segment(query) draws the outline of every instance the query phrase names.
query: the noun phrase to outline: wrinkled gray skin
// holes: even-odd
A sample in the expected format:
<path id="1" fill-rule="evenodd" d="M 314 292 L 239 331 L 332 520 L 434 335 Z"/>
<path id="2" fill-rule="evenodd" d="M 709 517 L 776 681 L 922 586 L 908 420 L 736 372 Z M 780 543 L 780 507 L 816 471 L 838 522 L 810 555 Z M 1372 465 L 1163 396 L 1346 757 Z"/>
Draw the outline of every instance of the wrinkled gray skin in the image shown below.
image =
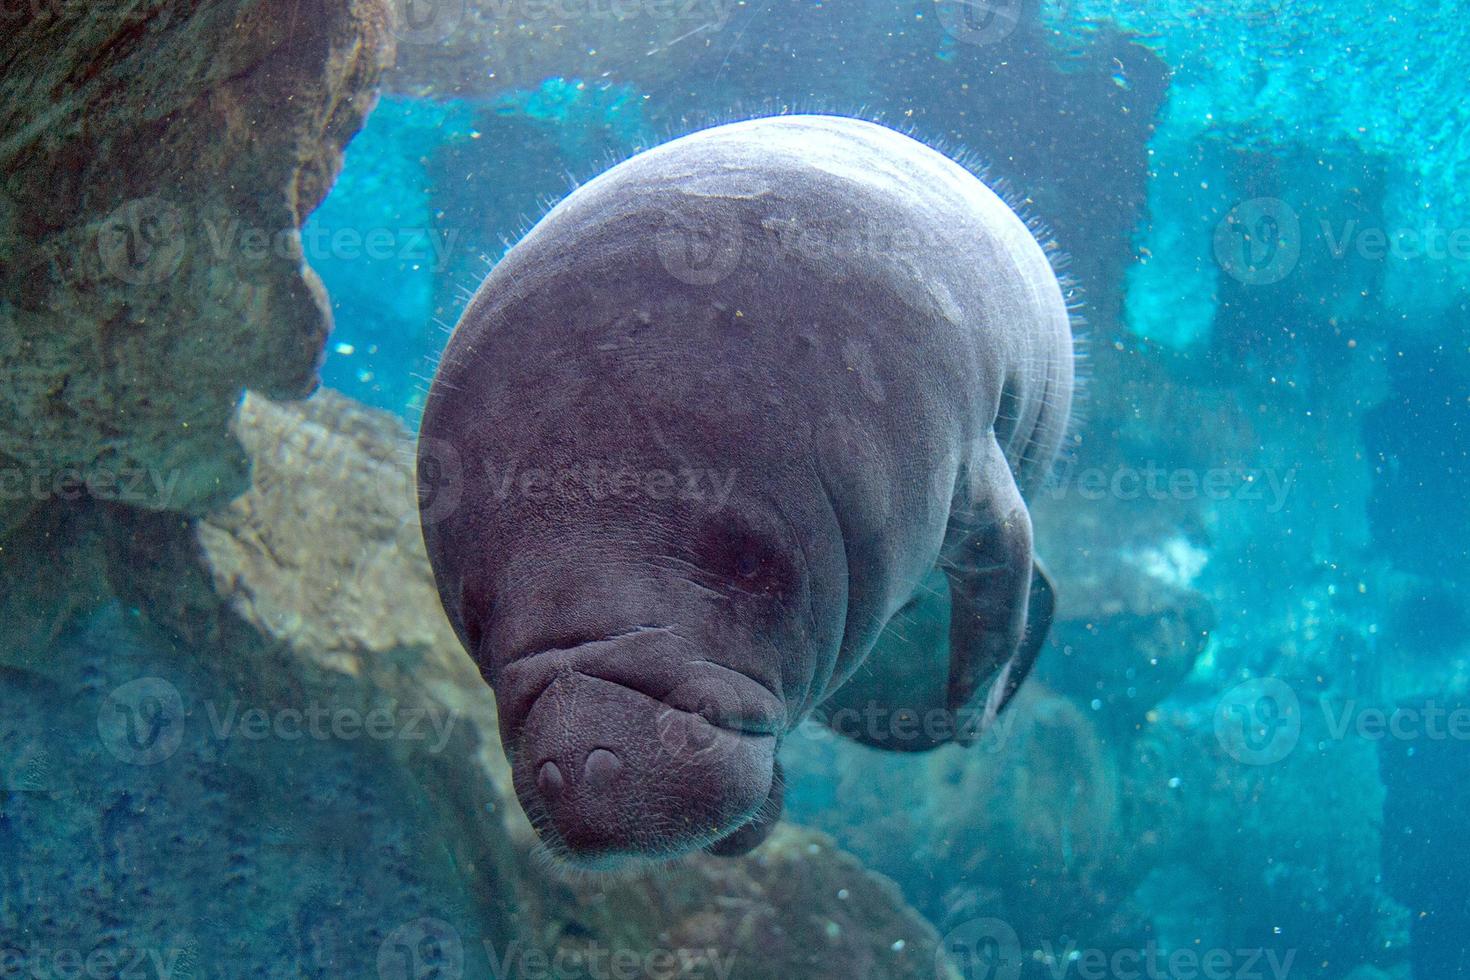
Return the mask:
<path id="1" fill-rule="evenodd" d="M 763 839 L 780 810 L 779 742 L 814 710 L 845 734 L 882 747 L 910 751 L 973 735 L 1001 707 L 1029 668 L 1051 607 L 1048 587 L 1034 600 L 1030 519 L 1020 492 L 1043 477 L 1066 428 L 1073 381 L 1072 341 L 1062 292 L 1043 252 L 1018 217 L 971 173 L 914 140 L 864 120 L 788 115 L 702 130 L 632 158 L 580 188 L 549 213 L 488 275 L 458 325 L 433 383 L 422 425 L 419 463 L 425 536 L 447 614 L 495 692 L 518 797 L 552 852 L 591 867 L 704 849 L 737 854 Z M 890 623 L 939 567 L 952 609 L 948 650 L 910 642 Z"/>

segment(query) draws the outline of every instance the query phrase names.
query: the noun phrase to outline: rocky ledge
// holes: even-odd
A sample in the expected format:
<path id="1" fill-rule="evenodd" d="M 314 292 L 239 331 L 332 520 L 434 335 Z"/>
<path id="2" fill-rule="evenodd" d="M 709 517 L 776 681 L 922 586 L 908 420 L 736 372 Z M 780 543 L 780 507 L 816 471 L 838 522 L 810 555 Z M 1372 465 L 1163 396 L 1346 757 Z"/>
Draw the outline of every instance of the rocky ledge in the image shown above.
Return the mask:
<path id="1" fill-rule="evenodd" d="M 297 404 L 246 397 L 232 431 L 253 462 L 250 489 L 203 519 L 94 502 L 43 505 L 10 539 L 0 557 L 32 584 L 23 599 L 0 599 L 32 613 L 9 621 L 0 732 L 6 795 L 0 813 L 20 854 L 0 886 L 0 935 L 14 935 L 24 963 L 77 936 L 150 949 L 229 976 L 264 976 L 285 962 L 305 975 L 484 976 L 584 975 L 613 961 L 657 977 L 935 976 L 937 935 L 887 881 L 816 833 L 787 827 L 744 859 L 697 858 L 610 880 L 579 878 L 547 864 L 509 791 L 493 699 L 440 611 L 417 528 L 406 429 L 395 419 L 325 391 Z M 61 889 L 81 889 L 46 916 L 22 920 L 20 910 Z"/>
<path id="2" fill-rule="evenodd" d="M 149 508 L 197 512 L 228 499 L 247 486 L 246 457 L 226 429 L 245 388 L 277 397 L 300 397 L 312 391 L 331 316 L 325 293 L 304 256 L 298 228 L 337 177 L 343 148 L 376 100 L 376 83 L 394 55 L 384 0 L 232 0 L 202 4 L 173 0 L 117 0 L 103 4 L 44 2 L 11 5 L 0 39 L 0 374 L 0 450 L 8 500 L 36 501 L 84 487 L 90 495 Z M 12 502 L 0 514 L 0 530 L 17 521 L 28 508 Z"/>

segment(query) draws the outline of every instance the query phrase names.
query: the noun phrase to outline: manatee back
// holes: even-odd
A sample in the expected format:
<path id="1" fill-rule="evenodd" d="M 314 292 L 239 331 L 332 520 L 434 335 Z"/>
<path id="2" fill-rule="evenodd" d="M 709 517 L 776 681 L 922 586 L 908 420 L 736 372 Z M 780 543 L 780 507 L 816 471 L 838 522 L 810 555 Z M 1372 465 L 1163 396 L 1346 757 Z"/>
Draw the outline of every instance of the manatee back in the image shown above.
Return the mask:
<path id="1" fill-rule="evenodd" d="M 881 125 L 844 117 L 800 115 L 756 119 L 698 132 L 634 156 L 581 187 L 551 211 L 487 277 L 455 331 L 439 377 L 487 383 L 483 371 L 455 370 L 462 361 L 492 361 L 521 388 L 544 383 L 588 406 L 606 399 L 596 388 L 564 389 L 570 362 L 593 360 L 605 379 L 609 360 L 636 359 L 658 394 L 693 404 L 715 392 L 737 417 L 745 407 L 768 416 L 772 380 L 797 374 L 807 418 L 779 418 L 784 433 L 817 436 L 805 449 L 829 459 L 851 454 L 845 439 L 822 439 L 809 420 L 813 409 L 823 418 L 854 398 L 878 405 L 889 430 L 868 436 L 916 440 L 924 450 L 971 445 L 995 428 L 1027 489 L 1045 472 L 1065 431 L 1073 387 L 1072 341 L 1066 303 L 1047 258 L 1024 222 L 978 178 L 937 151 Z"/>

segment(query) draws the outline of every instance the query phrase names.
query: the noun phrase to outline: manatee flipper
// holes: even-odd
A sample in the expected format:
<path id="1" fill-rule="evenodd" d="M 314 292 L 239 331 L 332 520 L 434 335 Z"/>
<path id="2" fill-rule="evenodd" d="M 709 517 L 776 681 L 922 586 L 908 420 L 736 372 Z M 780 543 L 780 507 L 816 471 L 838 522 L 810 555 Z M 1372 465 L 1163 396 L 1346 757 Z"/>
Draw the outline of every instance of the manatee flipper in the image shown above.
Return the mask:
<path id="1" fill-rule="evenodd" d="M 724 857 L 740 856 L 747 853 L 764 842 L 779 821 L 783 809 L 784 789 L 784 775 L 779 760 L 775 762 L 770 794 L 752 819 L 729 834 L 706 847 L 709 853 Z"/>
<path id="2" fill-rule="evenodd" d="M 962 732 L 961 743 L 967 744 L 990 727 L 999 713 L 1010 701 L 1033 667 L 1049 632 L 1055 609 L 1055 591 L 1049 576 L 1039 559 L 1034 559 L 1025 631 L 1019 649 L 1006 664 L 988 692 L 985 706 L 978 729 L 972 732 Z"/>
<path id="3" fill-rule="evenodd" d="M 996 448 L 975 462 L 967 503 L 954 507 L 946 536 L 942 564 L 949 581 L 951 605 L 949 674 L 945 706 L 955 717 L 958 742 L 968 745 L 983 734 L 1029 673 L 1049 627 L 1054 604 L 1051 585 L 1035 564 L 1030 516 L 1004 456 Z M 983 683 L 994 678 L 977 723 L 971 707 Z M 1027 628 L 1034 580 L 1041 581 L 1034 624 Z"/>
<path id="4" fill-rule="evenodd" d="M 956 501 L 938 566 L 916 585 L 914 593 L 886 625 L 860 669 L 822 704 L 824 721 L 839 734 L 872 747 L 900 751 L 925 751 L 952 740 L 969 745 L 993 723 L 1033 666 L 1048 633 L 1054 609 L 1054 592 L 1048 577 L 1032 554 L 1030 518 L 1009 470 L 997 449 L 971 486 L 969 501 Z M 982 705 L 973 704 L 986 683 L 993 680 Z M 934 725 L 933 718 L 947 716 L 947 723 Z"/>

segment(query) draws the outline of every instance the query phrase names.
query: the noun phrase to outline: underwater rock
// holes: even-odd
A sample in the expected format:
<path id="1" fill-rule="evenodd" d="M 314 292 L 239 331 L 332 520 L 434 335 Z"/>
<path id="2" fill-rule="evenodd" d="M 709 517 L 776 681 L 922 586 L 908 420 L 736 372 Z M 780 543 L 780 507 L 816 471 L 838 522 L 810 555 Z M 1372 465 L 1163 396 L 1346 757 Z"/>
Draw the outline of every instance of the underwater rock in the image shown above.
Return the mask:
<path id="1" fill-rule="evenodd" d="M 341 696 L 350 699 L 354 688 L 367 687 L 404 701 L 431 699 L 492 745 L 487 791 L 510 786 L 500 758 L 494 702 L 440 610 L 417 522 L 417 501 L 409 462 L 414 438 L 398 419 L 324 389 L 303 402 L 276 403 L 252 393 L 243 400 L 232 429 L 252 459 L 252 489 L 203 519 L 111 508 L 121 530 L 114 533 L 112 574 L 116 589 L 146 611 L 150 619 L 188 647 L 238 651 L 246 661 L 263 653 L 284 663 L 281 679 L 256 681 L 290 692 L 303 683 L 346 684 Z M 501 810 L 492 791 L 484 806 Z M 482 782 L 459 774 L 453 780 L 469 784 Z"/>
<path id="2" fill-rule="evenodd" d="M 1147 862 L 1135 853 L 1150 842 L 1130 839 L 1129 813 L 1116 751 L 1086 711 L 1032 679 L 1020 689 L 1012 705 L 975 747 L 965 750 L 940 749 L 926 755 L 893 757 L 848 743 L 810 723 L 786 743 L 787 799 L 792 818 L 832 834 L 867 865 L 896 879 L 919 910 L 946 929 L 976 917 L 1003 919 L 1026 944 L 1058 939 L 1062 923 L 1068 936 L 1085 937 L 1102 928 L 1146 873 Z"/>
<path id="3" fill-rule="evenodd" d="M 173 0 L 127 0 L 109 4 L 36 3 L 11 10 L 0 46 L 0 160 L 5 174 L 0 202 L 0 359 L 6 381 L 0 399 L 0 452 L 15 459 L 25 482 L 46 492 L 84 484 L 92 496 L 154 509 L 198 511 L 233 496 L 248 484 L 245 456 L 226 430 L 243 388 L 287 398 L 311 392 L 331 316 L 323 289 L 306 263 L 298 226 L 325 194 L 340 166 L 342 146 L 360 126 L 392 49 L 383 0 L 274 0 L 197 5 Z"/>
<path id="4" fill-rule="evenodd" d="M 376 418 L 353 415 L 340 399 L 312 401 L 311 419 L 252 397 L 242 411 L 241 440 L 256 455 L 255 486 L 212 526 L 174 515 L 85 501 L 44 503 L 6 543 L 4 664 L 28 654 L 27 669 L 4 667 L 0 695 L 0 953 L 9 969 L 62 972 L 68 956 L 130 964 L 147 975 L 275 976 L 286 963 L 296 975 L 416 977 L 426 955 L 442 966 L 446 948 L 428 942 L 456 936 L 457 950 L 515 942 L 519 856 L 505 835 L 494 775 L 494 706 L 471 669 L 465 685 L 432 650 L 436 631 L 447 630 L 433 602 L 394 606 L 399 595 L 412 595 L 413 549 L 380 578 L 331 576 L 330 562 L 372 564 L 375 529 L 397 527 L 392 490 L 411 496 L 406 468 L 376 492 L 379 460 L 391 458 L 391 441 L 373 440 L 379 458 L 360 451 Z M 386 611 L 355 632 L 340 622 L 311 625 L 336 610 L 335 593 Z M 329 557 L 303 570 L 288 542 L 309 542 Z"/>
<path id="5" fill-rule="evenodd" d="M 387 693 L 290 677 L 292 662 L 261 650 L 180 649 L 125 606 L 114 601 L 55 641 L 53 677 L 6 670 L 0 690 L 0 955 L 9 971 L 37 976 L 72 975 L 68 964 L 110 959 L 118 968 L 97 976 L 417 976 L 421 973 L 375 972 L 429 922 L 503 943 L 513 926 L 511 879 L 492 857 L 506 845 L 486 828 L 495 818 L 475 806 L 489 802 L 485 780 L 463 778 L 475 758 L 472 731 L 423 699 L 395 701 Z M 413 741 L 410 726 L 423 708 L 425 741 Z"/>
<path id="6" fill-rule="evenodd" d="M 416 524 L 409 433 L 398 420 L 325 390 L 300 404 L 245 397 L 233 429 L 253 461 L 252 488 L 206 520 L 94 502 L 46 505 L 22 528 L 16 570 L 66 561 L 84 581 L 50 589 L 95 597 L 82 611 L 48 621 L 49 671 L 5 669 L 0 681 L 25 707 L 0 719 L 0 909 L 0 934 L 19 929 L 15 908 L 57 908 L 26 923 L 25 963 L 81 936 L 150 949 L 166 959 L 235 976 L 265 976 L 262 965 L 289 962 L 308 975 L 412 977 L 437 966 L 445 976 L 491 977 L 508 956 L 534 977 L 535 964 L 580 951 L 632 956 L 660 977 L 667 951 L 712 949 L 742 977 L 812 976 L 831 964 L 836 976 L 929 977 L 935 969 L 935 934 L 894 889 L 816 835 L 786 828 L 746 858 L 706 858 L 636 879 L 558 882 L 509 792 L 492 697 L 440 612 Z"/>
<path id="7" fill-rule="evenodd" d="M 48 503 L 27 508 L 24 518 L 6 534 L 0 533 L 0 629 L 0 669 L 9 667 L 44 675 L 58 669 L 55 644 L 78 617 L 106 602 L 112 596 L 108 574 L 107 523 L 92 509 Z"/>
<path id="8" fill-rule="evenodd" d="M 276 403 L 251 393 L 242 402 L 232 429 L 252 459 L 253 487 L 224 507 L 197 521 L 166 515 L 122 516 L 140 530 L 144 522 L 189 529 L 185 534 L 134 533 L 128 552 L 128 575 L 155 614 L 196 644 L 228 630 L 225 621 L 231 618 L 318 667 L 357 677 L 368 675 L 386 661 L 403 670 L 413 658 L 427 658 L 436 675 L 478 681 L 478 674 L 458 651 L 454 634 L 437 610 L 437 600 L 418 529 L 416 496 L 408 467 L 413 437 L 397 418 L 365 408 L 325 388 L 303 403 Z M 190 606 L 201 600 L 220 607 L 209 616 Z M 160 549 L 182 547 L 195 557 L 159 554 Z M 183 568 L 205 576 L 202 582 L 189 582 Z M 185 585 L 196 586 L 194 600 L 181 594 Z"/>
<path id="9" fill-rule="evenodd" d="M 1227 742 L 1211 719 L 1175 712 L 1151 726 L 1127 756 L 1125 775 L 1128 796 L 1141 821 L 1160 831 L 1153 858 L 1156 894 L 1212 896 L 1215 913 L 1166 938 L 1204 948 L 1249 947 L 1293 955 L 1298 965 L 1333 977 L 1365 963 L 1391 972 L 1403 964 L 1409 952 L 1409 913 L 1387 892 L 1382 875 L 1384 786 L 1380 781 L 1376 743 L 1334 733 L 1329 713 L 1302 693 L 1299 734 L 1285 728 L 1272 732 L 1259 753 Z"/>
<path id="10" fill-rule="evenodd" d="M 615 951 L 641 970 L 626 975 L 676 977 L 730 976 L 748 980 L 784 980 L 799 977 L 929 978 L 948 975 L 936 963 L 937 934 L 932 926 L 905 904 L 894 883 L 868 870 L 823 834 L 782 824 L 758 850 L 739 860 L 699 854 L 674 867 L 608 881 L 581 877 L 563 881 L 549 874 L 532 878 L 527 911 L 537 943 L 546 954 L 567 965 L 567 976 L 599 976 L 576 967 Z"/>
<path id="11" fill-rule="evenodd" d="M 1027 955 L 1027 977 L 1042 977 L 1065 961 L 1048 960 L 1072 942 L 1082 949 L 1139 950 L 1153 942 L 1165 949 L 1260 949 L 1336 976 L 1362 963 L 1397 971 L 1408 954 L 1408 915 L 1382 885 L 1381 844 L 1384 794 L 1373 743 L 1334 736 L 1316 706 L 1308 706 L 1302 733 L 1280 757 L 1242 761 L 1226 750 L 1211 713 L 1166 708 L 1128 738 L 1101 730 L 1099 716 L 1033 680 L 1022 688 L 1012 709 L 971 754 L 944 749 L 920 758 L 887 758 L 807 726 L 788 742 L 786 802 L 791 817 L 830 833 L 865 864 L 895 879 L 918 909 L 948 932 L 978 921 L 1005 923 Z"/>
<path id="12" fill-rule="evenodd" d="M 1207 551 L 1176 522 L 1161 520 L 1160 515 L 1112 501 L 1062 507 L 1043 490 L 1037 512 L 1058 511 L 1050 519 L 1059 530 L 1044 555 L 1057 585 L 1058 605 L 1050 642 L 1038 662 L 1038 676 L 1054 689 L 1075 699 L 1104 725 L 1119 732 L 1134 730 L 1189 675 L 1208 640 L 1216 619 L 1211 602 L 1192 585 L 1207 561 Z"/>

